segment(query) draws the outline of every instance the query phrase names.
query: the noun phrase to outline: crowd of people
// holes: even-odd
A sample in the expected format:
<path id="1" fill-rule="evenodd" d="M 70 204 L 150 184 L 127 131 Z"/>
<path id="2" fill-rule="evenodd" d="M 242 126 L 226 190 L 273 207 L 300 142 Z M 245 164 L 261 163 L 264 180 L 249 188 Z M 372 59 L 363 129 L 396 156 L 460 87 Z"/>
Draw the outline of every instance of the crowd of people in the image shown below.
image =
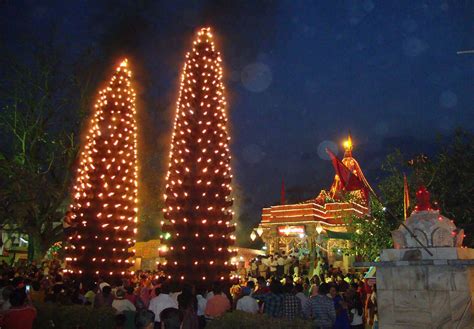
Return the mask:
<path id="1" fill-rule="evenodd" d="M 132 328 L 201 329 L 227 312 L 235 310 L 255 314 L 263 313 L 271 317 L 291 320 L 299 318 L 313 321 L 316 328 L 333 328 L 337 329 L 377 327 L 376 295 L 375 286 L 371 286 L 356 273 L 344 275 L 340 270 L 330 267 L 319 275 L 309 276 L 296 276 L 289 271 L 272 271 L 264 276 L 254 272 L 227 285 L 216 282 L 207 286 L 195 286 L 177 281 L 168 280 L 157 272 L 138 271 L 134 276 L 126 279 L 90 281 L 78 282 L 62 274 L 60 263 L 56 261 L 39 264 L 33 263 L 10 266 L 5 263 L 0 264 L 0 328 L 31 329 L 37 313 L 34 305 L 38 303 L 56 303 L 64 305 L 77 304 L 92 308 L 109 307 L 116 310 L 116 328 Z"/>
<path id="2" fill-rule="evenodd" d="M 319 274 L 329 272 L 329 265 L 327 259 L 321 256 L 316 257 L 312 262 L 310 256 L 297 248 L 294 248 L 291 252 L 287 253 L 285 251 L 264 257 L 257 257 L 251 260 L 249 266 L 245 267 L 240 267 L 239 276 L 250 276 L 254 277 L 261 276 L 268 278 L 277 276 L 280 277 L 290 275 L 294 277 L 311 277 L 314 275 L 321 275 Z"/>

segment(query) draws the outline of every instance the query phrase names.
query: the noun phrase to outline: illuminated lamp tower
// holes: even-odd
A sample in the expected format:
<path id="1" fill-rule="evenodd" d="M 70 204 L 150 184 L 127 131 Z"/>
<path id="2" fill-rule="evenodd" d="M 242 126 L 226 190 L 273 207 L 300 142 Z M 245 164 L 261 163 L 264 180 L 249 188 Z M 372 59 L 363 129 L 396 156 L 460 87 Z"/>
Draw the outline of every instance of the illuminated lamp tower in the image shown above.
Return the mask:
<path id="1" fill-rule="evenodd" d="M 216 51 L 210 28 L 203 28 L 196 35 L 191 53 L 187 53 L 182 76 L 172 139 L 169 167 L 166 179 L 165 208 L 164 210 L 166 223 L 162 222 L 162 229 L 168 239 L 162 242 L 168 245 L 162 249 L 166 261 L 162 266 L 168 278 L 190 282 L 228 281 L 233 267 L 231 260 L 234 253 L 232 246 L 236 237 L 231 233 L 236 229 L 232 221 L 231 177 L 229 141 L 227 130 L 226 102 L 225 98 L 220 54 Z"/>
<path id="2" fill-rule="evenodd" d="M 135 100 L 136 95 L 131 86 L 131 72 L 125 59 L 117 68 L 105 89 L 99 92 L 99 96 L 94 109 L 81 155 L 72 194 L 73 198 L 70 208 L 74 231 L 68 238 L 68 244 L 66 251 L 67 271 L 89 277 L 115 277 L 125 275 L 133 262 L 128 260 L 134 254 L 128 250 L 134 245 L 137 228 L 137 136 Z"/>

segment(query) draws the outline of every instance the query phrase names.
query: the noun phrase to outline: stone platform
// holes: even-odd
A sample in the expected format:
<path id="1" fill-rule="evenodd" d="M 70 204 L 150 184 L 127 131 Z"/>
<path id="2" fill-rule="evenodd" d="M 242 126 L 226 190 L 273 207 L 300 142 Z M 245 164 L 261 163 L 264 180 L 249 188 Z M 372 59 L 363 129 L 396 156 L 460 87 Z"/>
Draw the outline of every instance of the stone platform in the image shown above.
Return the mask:
<path id="1" fill-rule="evenodd" d="M 378 310 L 380 328 L 386 329 L 431 328 L 442 328 L 446 329 L 463 328 L 472 328 L 471 320 L 473 311 L 474 271 L 474 249 L 450 247 L 433 247 L 429 249 L 433 255 L 429 255 L 425 250 L 420 248 L 400 249 L 387 249 L 382 251 L 380 262 L 369 264 L 376 266 Z"/>

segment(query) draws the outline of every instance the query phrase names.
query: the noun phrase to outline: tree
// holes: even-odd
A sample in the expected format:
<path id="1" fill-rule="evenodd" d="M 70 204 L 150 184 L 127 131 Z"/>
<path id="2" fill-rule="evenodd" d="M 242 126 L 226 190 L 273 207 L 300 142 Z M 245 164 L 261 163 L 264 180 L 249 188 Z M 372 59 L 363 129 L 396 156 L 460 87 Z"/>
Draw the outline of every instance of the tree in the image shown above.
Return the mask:
<path id="1" fill-rule="evenodd" d="M 393 245 L 390 232 L 398 226 L 399 223 L 388 217 L 387 213 L 383 210 L 383 206 L 376 200 L 371 200 L 371 214 L 362 217 L 356 216 L 352 216 L 346 219 L 348 226 L 348 230 L 353 233 L 350 245 L 344 249 L 345 253 L 359 257 L 363 260 L 372 261 L 379 256 L 382 249 L 391 248 Z"/>
<path id="2" fill-rule="evenodd" d="M 170 277 L 180 278 L 189 282 L 224 280 L 228 280 L 231 267 L 230 259 L 233 254 L 230 248 L 236 238 L 230 234 L 235 228 L 231 223 L 232 217 L 231 182 L 229 140 L 226 127 L 227 123 L 226 108 L 220 55 L 215 49 L 210 28 L 204 28 L 198 32 L 194 42 L 192 51 L 186 55 L 186 60 L 182 77 L 171 147 L 169 169 L 166 177 L 165 218 L 168 222 L 163 227 L 162 231 L 171 234 L 169 249 L 165 256 L 167 261 L 163 268 Z"/>
<path id="3" fill-rule="evenodd" d="M 74 229 L 68 238 L 70 244 L 66 251 L 69 272 L 87 276 L 106 275 L 115 276 L 124 275 L 131 264 L 128 259 L 134 254 L 128 250 L 134 245 L 137 223 L 137 129 L 135 121 L 135 93 L 131 86 L 131 72 L 128 68 L 128 63 L 125 59 L 116 70 L 106 88 L 99 92 L 99 95 L 80 157 L 80 161 L 73 190 L 73 201 L 71 205 L 71 217 Z"/>
<path id="4" fill-rule="evenodd" d="M 69 186 L 70 170 L 76 155 L 74 128 L 77 124 L 78 113 L 82 104 L 87 102 L 86 93 L 78 92 L 87 89 L 89 85 L 83 80 L 79 81 L 69 74 L 63 72 L 58 48 L 53 43 L 34 47 L 30 57 L 21 60 L 15 56 L 9 55 L 8 50 L 4 48 L 3 74 L 0 83 L 0 141 L 2 148 L 0 161 L 0 227 L 28 235 L 30 259 L 41 259 L 49 247 L 55 242 L 62 239 L 62 229 L 61 220 L 67 200 L 67 193 Z"/>
<path id="5" fill-rule="evenodd" d="M 403 173 L 406 173 L 410 189 L 410 196 L 412 200 L 411 211 L 415 204 L 415 193 L 418 186 L 425 185 L 431 193 L 432 202 L 437 203 L 441 212 L 452 219 L 459 228 L 463 228 L 466 233 L 465 245 L 472 246 L 474 242 L 473 237 L 469 233 L 473 231 L 474 198 L 472 193 L 474 189 L 474 134 L 458 129 L 452 137 L 440 138 L 437 153 L 432 156 L 421 154 L 415 155 L 411 159 L 398 150 L 388 156 L 382 169 L 389 174 L 378 185 L 386 207 L 390 208 L 401 219 L 403 212 Z"/>

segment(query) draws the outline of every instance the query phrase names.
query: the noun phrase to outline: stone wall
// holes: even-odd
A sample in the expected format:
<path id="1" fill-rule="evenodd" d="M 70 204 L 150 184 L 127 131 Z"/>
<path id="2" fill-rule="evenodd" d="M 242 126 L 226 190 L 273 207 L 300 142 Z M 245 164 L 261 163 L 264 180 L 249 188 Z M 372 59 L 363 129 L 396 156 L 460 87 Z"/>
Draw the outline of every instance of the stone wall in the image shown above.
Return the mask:
<path id="1" fill-rule="evenodd" d="M 434 256 L 420 251 L 421 259 L 407 260 L 413 256 L 413 250 L 407 249 L 392 249 L 382 251 L 381 262 L 377 267 L 377 289 L 378 309 L 380 328 L 386 329 L 429 328 L 443 328 L 447 329 L 462 328 L 471 328 L 471 320 L 473 311 L 474 275 L 474 268 L 468 265 L 464 260 L 472 260 L 474 250 L 463 248 L 430 248 Z"/>

